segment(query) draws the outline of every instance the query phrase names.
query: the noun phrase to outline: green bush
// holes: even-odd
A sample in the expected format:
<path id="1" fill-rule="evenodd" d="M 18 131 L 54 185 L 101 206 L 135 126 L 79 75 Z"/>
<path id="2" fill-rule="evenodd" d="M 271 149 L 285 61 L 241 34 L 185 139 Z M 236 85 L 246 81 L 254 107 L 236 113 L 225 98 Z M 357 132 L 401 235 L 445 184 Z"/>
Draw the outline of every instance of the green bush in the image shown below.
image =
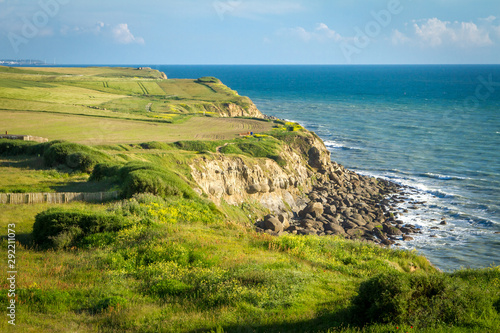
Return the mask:
<path id="1" fill-rule="evenodd" d="M 398 273 L 394 272 L 381 274 L 361 284 L 358 295 L 353 301 L 353 311 L 363 323 L 386 323 L 409 324 L 421 327 L 431 327 L 441 324 L 460 326 L 478 325 L 480 321 L 488 317 L 492 318 L 496 316 L 491 298 L 485 297 L 482 288 L 478 288 L 475 284 L 440 273 L 431 275 Z"/>
<path id="2" fill-rule="evenodd" d="M 201 83 L 220 83 L 222 82 L 218 79 L 214 77 L 202 77 L 198 79 L 194 82 Z"/>
<path id="3" fill-rule="evenodd" d="M 221 141 L 179 141 L 174 143 L 175 146 L 180 149 L 188 151 L 192 151 L 203 152 L 205 151 L 216 152 L 216 148 L 223 145 L 225 143 Z"/>
<path id="4" fill-rule="evenodd" d="M 83 172 L 87 173 L 91 173 L 93 169 L 100 161 L 99 157 L 95 156 L 95 154 L 90 154 L 86 152 L 77 152 L 67 156 L 67 160 L 66 164 L 73 169 L 77 169 Z"/>
<path id="5" fill-rule="evenodd" d="M 45 162 L 48 166 L 54 167 L 64 165 L 74 170 L 78 170 L 90 173 L 96 164 L 108 161 L 111 158 L 106 154 L 93 148 L 74 143 L 66 142 L 56 142 L 58 143 L 52 144 L 45 151 L 43 155 Z"/>
<path id="6" fill-rule="evenodd" d="M 171 149 L 172 147 L 172 145 L 165 143 L 153 141 L 154 142 L 150 142 L 142 143 L 140 145 L 143 149 L 147 149 L 149 150 L 153 149 L 164 150 Z"/>
<path id="7" fill-rule="evenodd" d="M 160 196 L 166 197 L 170 196 L 188 198 L 197 198 L 196 194 L 186 182 L 179 176 L 173 172 L 167 169 L 150 163 L 136 162 L 130 162 L 120 169 L 120 178 L 122 181 L 122 192 L 125 197 L 131 197 L 135 194 L 142 193 L 149 193 Z"/>
<path id="8" fill-rule="evenodd" d="M 24 155 L 28 154 L 29 148 L 37 144 L 34 142 L 17 140 L 1 139 L 0 142 L 0 155 L 13 156 L 20 155 Z"/>
<path id="9" fill-rule="evenodd" d="M 93 168 L 89 181 L 100 181 L 106 178 L 110 178 L 118 176 L 122 165 L 118 164 L 108 163 L 99 163 Z"/>
<path id="10" fill-rule="evenodd" d="M 117 231 L 129 225 L 130 221 L 125 217 L 106 212 L 96 212 L 77 210 L 72 210 L 61 208 L 52 208 L 36 215 L 33 227 L 33 237 L 36 244 L 43 246 L 49 246 L 59 248 L 63 248 L 74 245 L 83 237 L 96 233 Z"/>
<path id="11" fill-rule="evenodd" d="M 38 143 L 31 141 L 14 140 L 4 139 L 0 139 L 0 155 L 8 156 L 29 155 L 38 155 L 42 156 L 45 152 L 52 145 L 57 144 L 63 141 L 54 141 L 43 143 Z"/>

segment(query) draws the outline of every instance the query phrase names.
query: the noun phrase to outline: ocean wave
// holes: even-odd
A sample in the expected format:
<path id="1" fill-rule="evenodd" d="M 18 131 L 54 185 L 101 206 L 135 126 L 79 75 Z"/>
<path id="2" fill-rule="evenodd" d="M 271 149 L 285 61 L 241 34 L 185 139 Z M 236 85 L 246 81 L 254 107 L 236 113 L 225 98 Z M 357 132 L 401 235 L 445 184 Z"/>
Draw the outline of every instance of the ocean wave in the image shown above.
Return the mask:
<path id="1" fill-rule="evenodd" d="M 357 147 L 353 147 L 347 146 L 342 143 L 326 140 L 328 141 L 324 141 L 326 147 L 329 148 L 335 149 L 350 150 L 362 150 L 362 148 Z"/>
<path id="2" fill-rule="evenodd" d="M 420 174 L 420 176 L 430 178 L 442 180 L 464 180 L 469 179 L 471 178 L 457 176 L 445 175 L 438 174 L 432 173 L 422 173 L 424 174 Z"/>

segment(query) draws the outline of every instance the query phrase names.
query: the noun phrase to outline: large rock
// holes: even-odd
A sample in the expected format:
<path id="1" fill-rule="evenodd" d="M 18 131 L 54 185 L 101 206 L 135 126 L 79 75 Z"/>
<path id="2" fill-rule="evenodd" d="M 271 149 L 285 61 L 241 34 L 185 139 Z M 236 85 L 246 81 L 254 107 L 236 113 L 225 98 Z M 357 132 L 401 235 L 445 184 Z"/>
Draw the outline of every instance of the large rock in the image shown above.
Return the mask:
<path id="1" fill-rule="evenodd" d="M 264 227 L 266 230 L 270 230 L 274 232 L 278 233 L 283 231 L 283 225 L 279 220 L 279 219 L 271 215 L 269 215 L 265 217 L 264 222 Z"/>
<path id="2" fill-rule="evenodd" d="M 287 214 L 282 214 L 284 213 L 277 215 L 278 220 L 282 223 L 284 231 L 290 227 L 290 223 L 289 223 Z"/>
<path id="3" fill-rule="evenodd" d="M 352 222 L 358 225 L 359 226 L 365 226 L 367 223 L 361 215 L 356 213 L 357 214 L 354 214 L 348 219 Z"/>
<path id="4" fill-rule="evenodd" d="M 324 208 L 325 213 L 332 215 L 335 215 L 337 210 L 335 205 L 329 205 L 325 207 Z"/>
<path id="5" fill-rule="evenodd" d="M 388 234 L 394 236 L 399 236 L 403 234 L 403 232 L 399 229 L 397 227 L 391 226 L 386 226 L 385 224 L 384 229 L 384 231 Z"/>
<path id="6" fill-rule="evenodd" d="M 300 212 L 299 211 L 299 216 L 303 217 L 309 214 L 314 217 L 318 217 L 322 215 L 324 212 L 324 208 L 322 203 L 318 202 L 310 202 L 306 207 L 305 209 Z"/>
<path id="7" fill-rule="evenodd" d="M 345 235 L 345 230 L 338 224 L 332 223 L 328 223 L 324 225 L 324 230 L 327 231 L 331 231 L 336 235 L 338 234 Z"/>

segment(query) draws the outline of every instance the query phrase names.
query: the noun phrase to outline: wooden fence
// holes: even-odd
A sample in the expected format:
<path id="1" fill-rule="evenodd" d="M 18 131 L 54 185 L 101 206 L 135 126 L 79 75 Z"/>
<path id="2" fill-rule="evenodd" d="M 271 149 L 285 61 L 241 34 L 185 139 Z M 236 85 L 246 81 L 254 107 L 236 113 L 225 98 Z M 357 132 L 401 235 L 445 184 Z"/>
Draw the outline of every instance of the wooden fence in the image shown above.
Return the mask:
<path id="1" fill-rule="evenodd" d="M 111 200 L 115 200 L 119 198 L 119 192 L 113 192 L 80 193 L 72 193 L 68 192 L 64 193 L 0 193 L 0 204 L 27 204 L 48 203 L 52 203 L 56 204 L 61 203 L 65 203 L 77 201 L 92 202 L 102 202 Z"/>

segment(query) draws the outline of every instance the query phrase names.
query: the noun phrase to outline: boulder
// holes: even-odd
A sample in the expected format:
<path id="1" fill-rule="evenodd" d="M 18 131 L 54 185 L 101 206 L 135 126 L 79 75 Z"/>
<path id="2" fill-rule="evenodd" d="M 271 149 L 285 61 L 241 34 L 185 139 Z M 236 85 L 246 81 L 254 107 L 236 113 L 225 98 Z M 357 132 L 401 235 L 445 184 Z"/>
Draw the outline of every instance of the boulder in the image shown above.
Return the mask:
<path id="1" fill-rule="evenodd" d="M 342 222 L 342 227 L 346 230 L 356 228 L 358 227 L 358 225 L 350 221 L 346 221 Z"/>
<path id="2" fill-rule="evenodd" d="M 274 232 L 279 233 L 283 231 L 283 225 L 279 220 L 279 219 L 273 216 L 269 215 L 265 217 L 264 222 L 264 228 L 267 230 L 273 231 Z"/>
<path id="3" fill-rule="evenodd" d="M 328 205 L 324 207 L 324 212 L 331 215 L 335 215 L 337 210 L 336 206 L 334 205 Z"/>
<path id="4" fill-rule="evenodd" d="M 348 219 L 352 222 L 358 225 L 359 226 L 365 226 L 367 223 L 364 219 L 360 214 L 354 214 Z"/>
<path id="5" fill-rule="evenodd" d="M 397 227 L 384 225 L 384 231 L 389 235 L 395 236 L 399 236 L 403 234 L 403 232 L 399 229 Z"/>
<path id="6" fill-rule="evenodd" d="M 336 235 L 337 234 L 345 235 L 345 231 L 340 225 L 333 223 L 326 223 L 324 226 L 324 230 L 327 231 L 329 231 Z"/>
<path id="7" fill-rule="evenodd" d="M 284 231 L 290 227 L 290 223 L 289 223 L 287 214 L 282 214 L 284 213 L 277 215 L 278 220 L 282 223 Z"/>
<path id="8" fill-rule="evenodd" d="M 316 202 L 310 202 L 306 207 L 305 209 L 300 212 L 299 211 L 299 216 L 303 217 L 309 214 L 314 217 L 318 217 L 322 215 L 324 212 L 324 207 L 322 203 Z"/>

